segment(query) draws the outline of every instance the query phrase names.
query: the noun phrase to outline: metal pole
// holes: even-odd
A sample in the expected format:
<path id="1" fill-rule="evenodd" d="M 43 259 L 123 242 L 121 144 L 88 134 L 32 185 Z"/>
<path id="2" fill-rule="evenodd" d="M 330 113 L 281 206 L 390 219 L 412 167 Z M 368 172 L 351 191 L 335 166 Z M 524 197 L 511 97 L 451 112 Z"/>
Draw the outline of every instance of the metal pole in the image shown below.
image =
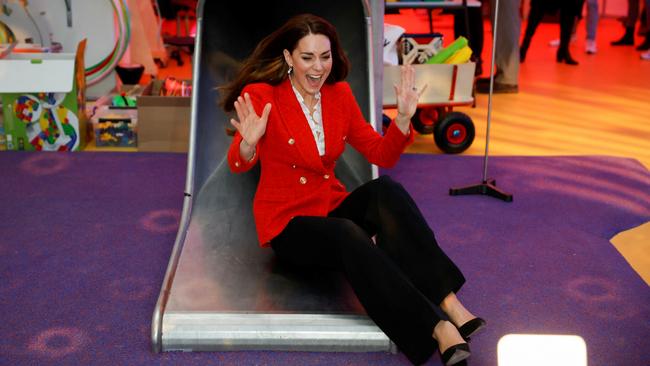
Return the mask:
<path id="1" fill-rule="evenodd" d="M 491 196 L 508 202 L 512 202 L 513 198 L 511 194 L 502 191 L 496 187 L 496 181 L 493 179 L 488 180 L 487 176 L 489 149 L 491 118 L 493 87 L 494 89 L 495 59 L 497 35 L 499 0 L 495 0 L 493 30 L 492 56 L 491 60 L 489 89 L 488 102 L 488 108 L 486 132 L 486 140 L 484 160 L 484 166 L 482 184 L 474 185 L 458 188 L 450 188 L 449 194 L 453 196 L 461 195 L 478 194 Z"/>
<path id="2" fill-rule="evenodd" d="M 487 126 L 486 129 L 486 139 L 484 160 L 484 164 L 483 177 L 482 182 L 487 183 L 488 157 L 489 152 L 490 130 L 491 121 L 492 101 L 495 67 L 495 59 L 498 23 L 498 18 L 499 0 L 495 0 L 494 17 L 493 25 L 492 30 L 493 36 L 492 49 L 490 73 L 490 84 L 488 98 Z"/>

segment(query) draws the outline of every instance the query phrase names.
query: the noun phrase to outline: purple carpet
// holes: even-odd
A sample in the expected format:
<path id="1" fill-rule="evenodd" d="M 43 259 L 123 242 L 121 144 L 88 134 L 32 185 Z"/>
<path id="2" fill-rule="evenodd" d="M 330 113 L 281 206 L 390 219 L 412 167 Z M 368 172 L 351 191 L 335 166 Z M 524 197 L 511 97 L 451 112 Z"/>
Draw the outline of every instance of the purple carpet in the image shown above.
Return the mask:
<path id="1" fill-rule="evenodd" d="M 181 154 L 77 153 L 25 153 L 1 152 L 0 157 L 0 347 L 0 365 L 405 365 L 409 364 L 404 356 L 381 353 L 302 353 L 276 352 L 150 353 L 150 321 L 176 233 L 182 203 L 186 156 Z M 502 157 L 490 159 L 490 176 L 496 178 L 498 186 L 515 195 L 512 204 L 481 196 L 450 197 L 447 189 L 480 182 L 483 170 L 481 157 L 434 155 L 405 155 L 396 168 L 382 171 L 402 182 L 414 197 L 449 255 L 457 262 L 469 280 L 458 296 L 469 308 L 488 320 L 488 328 L 472 341 L 471 365 L 497 365 L 496 348 L 499 338 L 508 333 L 577 334 L 586 340 L 590 365 L 650 365 L 650 289 L 608 241 L 616 233 L 650 221 L 650 172 L 634 160 L 608 157 Z M 436 355 L 427 365 L 440 365 Z"/>

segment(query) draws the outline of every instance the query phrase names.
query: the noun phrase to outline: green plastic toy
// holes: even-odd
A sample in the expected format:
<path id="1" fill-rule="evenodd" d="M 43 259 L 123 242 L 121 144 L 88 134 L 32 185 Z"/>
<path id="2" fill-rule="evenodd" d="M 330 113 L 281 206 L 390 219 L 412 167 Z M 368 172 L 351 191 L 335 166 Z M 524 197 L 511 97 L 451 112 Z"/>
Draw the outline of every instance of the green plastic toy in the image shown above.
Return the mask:
<path id="1" fill-rule="evenodd" d="M 461 49 L 468 45 L 468 41 L 465 37 L 461 36 L 452 43 L 443 49 L 435 55 L 426 61 L 426 64 L 439 64 L 443 63 L 456 52 Z"/>
<path id="2" fill-rule="evenodd" d="M 114 95 L 112 102 L 113 106 L 120 107 L 136 107 L 136 98 L 123 95 L 116 95 L 115 97 Z"/>

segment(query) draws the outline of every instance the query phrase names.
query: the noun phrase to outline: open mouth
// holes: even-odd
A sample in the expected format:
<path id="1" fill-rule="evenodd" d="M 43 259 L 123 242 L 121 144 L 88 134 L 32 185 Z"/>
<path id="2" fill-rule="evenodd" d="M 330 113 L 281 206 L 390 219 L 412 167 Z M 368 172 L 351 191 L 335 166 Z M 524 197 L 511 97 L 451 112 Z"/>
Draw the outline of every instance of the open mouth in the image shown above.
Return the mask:
<path id="1" fill-rule="evenodd" d="M 322 79 L 322 75 L 318 76 L 308 75 L 306 75 L 306 78 L 310 85 L 310 86 L 314 87 L 318 87 L 320 84 Z"/>

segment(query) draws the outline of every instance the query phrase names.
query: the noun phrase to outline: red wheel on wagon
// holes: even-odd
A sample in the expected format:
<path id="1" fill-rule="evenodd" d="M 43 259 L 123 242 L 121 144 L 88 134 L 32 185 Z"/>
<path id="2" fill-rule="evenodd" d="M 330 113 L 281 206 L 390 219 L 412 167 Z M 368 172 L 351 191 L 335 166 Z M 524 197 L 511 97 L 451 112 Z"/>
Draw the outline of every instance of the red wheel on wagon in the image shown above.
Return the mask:
<path id="1" fill-rule="evenodd" d="M 446 153 L 461 153 L 471 146 L 475 136 L 474 124 L 469 116 L 460 112 L 451 112 L 446 115 L 435 125 L 434 132 L 434 139 L 437 146 Z"/>
<path id="2" fill-rule="evenodd" d="M 428 108 L 418 108 L 415 113 L 411 120 L 413 127 L 418 133 L 423 134 L 429 134 L 433 133 L 435 125 L 440 115 L 438 109 L 434 107 L 430 107 Z"/>

